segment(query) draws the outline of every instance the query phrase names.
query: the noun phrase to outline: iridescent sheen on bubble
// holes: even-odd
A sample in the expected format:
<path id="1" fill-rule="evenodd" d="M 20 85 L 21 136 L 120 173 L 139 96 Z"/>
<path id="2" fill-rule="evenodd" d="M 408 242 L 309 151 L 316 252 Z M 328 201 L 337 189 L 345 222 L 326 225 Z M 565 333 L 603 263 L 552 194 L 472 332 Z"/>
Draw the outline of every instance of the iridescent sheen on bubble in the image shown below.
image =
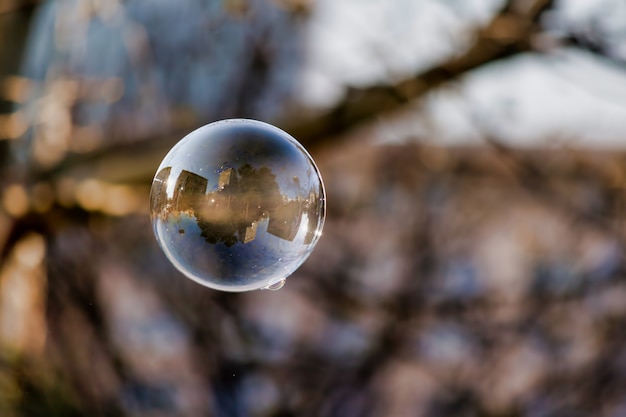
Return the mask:
<path id="1" fill-rule="evenodd" d="M 325 219 L 325 192 L 320 174 L 311 157 L 295 139 L 280 129 L 262 122 L 244 119 L 234 119 L 212 123 L 193 131 L 172 148 L 162 162 L 153 181 L 150 198 L 152 223 L 157 240 L 168 258 L 184 275 L 199 283 L 211 288 L 235 292 L 266 288 L 281 288 L 283 280 L 293 273 L 308 257 L 319 239 Z"/>

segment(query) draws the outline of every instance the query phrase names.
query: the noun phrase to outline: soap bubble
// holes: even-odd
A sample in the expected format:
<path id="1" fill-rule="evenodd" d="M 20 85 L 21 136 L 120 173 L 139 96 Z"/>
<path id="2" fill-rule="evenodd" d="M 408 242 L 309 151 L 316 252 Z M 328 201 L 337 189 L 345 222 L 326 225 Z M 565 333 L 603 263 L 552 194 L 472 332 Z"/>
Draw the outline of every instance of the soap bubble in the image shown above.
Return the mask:
<path id="1" fill-rule="evenodd" d="M 325 192 L 320 174 L 311 157 L 295 139 L 280 129 L 262 122 L 244 119 L 234 119 L 216 122 L 202 127 L 190 133 L 171 149 L 162 162 L 152 183 L 150 200 L 152 225 L 159 244 L 170 261 L 187 277 L 210 288 L 226 291 L 238 292 L 259 289 L 279 289 L 287 278 L 305 261 L 320 238 L 325 218 Z"/>

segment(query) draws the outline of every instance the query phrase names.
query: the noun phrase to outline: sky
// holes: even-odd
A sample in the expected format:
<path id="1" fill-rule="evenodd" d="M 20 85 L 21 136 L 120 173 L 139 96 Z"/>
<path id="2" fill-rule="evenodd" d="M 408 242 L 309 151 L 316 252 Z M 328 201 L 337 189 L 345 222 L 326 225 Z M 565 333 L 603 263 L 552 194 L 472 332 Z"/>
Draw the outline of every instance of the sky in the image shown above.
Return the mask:
<path id="1" fill-rule="evenodd" d="M 400 117 L 398 126 L 380 129 L 379 142 L 402 142 L 415 137 L 443 144 L 481 143 L 484 132 L 510 145 L 522 147 L 562 146 L 610 149 L 626 149 L 626 68 L 598 58 L 589 53 L 571 48 L 552 48 L 541 54 L 527 54 L 483 67 L 468 74 L 450 86 L 439 89 L 428 95 L 422 103 Z M 365 86 L 402 78 L 440 62 L 466 46 L 474 27 L 488 21 L 501 2 L 493 0 L 394 0 L 317 0 L 308 33 L 308 55 L 301 81 L 301 99 L 307 105 L 324 108 L 340 99 L 347 86 Z M 611 53 L 626 60 L 626 2 L 618 0 L 570 0 L 557 2 L 558 11 L 545 14 L 551 29 L 547 36 L 556 38 L 570 28 L 600 28 Z"/>

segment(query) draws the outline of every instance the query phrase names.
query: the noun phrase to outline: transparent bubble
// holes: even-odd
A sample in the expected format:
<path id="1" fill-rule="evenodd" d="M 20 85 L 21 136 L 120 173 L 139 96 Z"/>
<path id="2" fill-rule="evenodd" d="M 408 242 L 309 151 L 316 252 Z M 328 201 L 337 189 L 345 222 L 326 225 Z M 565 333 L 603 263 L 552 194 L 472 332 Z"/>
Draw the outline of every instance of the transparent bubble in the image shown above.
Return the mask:
<path id="1" fill-rule="evenodd" d="M 280 129 L 262 122 L 244 119 L 235 119 L 216 122 L 199 128 L 185 137 L 170 150 L 159 167 L 151 188 L 151 217 L 156 237 L 166 256 L 184 275 L 201 284 L 214 289 L 237 292 L 259 289 L 279 289 L 285 281 L 308 257 L 321 236 L 325 215 L 325 192 L 320 174 L 311 157 L 295 139 Z"/>

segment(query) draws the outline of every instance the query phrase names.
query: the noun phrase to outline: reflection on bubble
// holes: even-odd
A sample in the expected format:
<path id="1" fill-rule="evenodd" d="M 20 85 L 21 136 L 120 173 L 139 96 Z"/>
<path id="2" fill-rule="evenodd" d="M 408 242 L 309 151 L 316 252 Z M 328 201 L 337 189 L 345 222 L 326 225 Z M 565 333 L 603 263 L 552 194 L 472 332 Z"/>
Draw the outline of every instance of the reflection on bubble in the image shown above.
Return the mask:
<path id="1" fill-rule="evenodd" d="M 284 285 L 286 281 L 287 280 L 283 279 L 270 285 L 262 288 L 260 289 L 265 289 L 269 290 L 274 291 L 281 289 Z"/>
<path id="2" fill-rule="evenodd" d="M 159 244 L 171 262 L 188 277 L 208 287 L 228 291 L 245 291 L 257 289 L 280 289 L 286 279 L 306 260 L 320 237 L 325 217 L 325 193 L 320 175 L 312 159 L 296 140 L 282 130 L 262 122 L 242 119 L 235 119 L 213 123 L 200 128 L 183 138 L 164 158 L 153 181 L 150 198 L 152 223 Z"/>

